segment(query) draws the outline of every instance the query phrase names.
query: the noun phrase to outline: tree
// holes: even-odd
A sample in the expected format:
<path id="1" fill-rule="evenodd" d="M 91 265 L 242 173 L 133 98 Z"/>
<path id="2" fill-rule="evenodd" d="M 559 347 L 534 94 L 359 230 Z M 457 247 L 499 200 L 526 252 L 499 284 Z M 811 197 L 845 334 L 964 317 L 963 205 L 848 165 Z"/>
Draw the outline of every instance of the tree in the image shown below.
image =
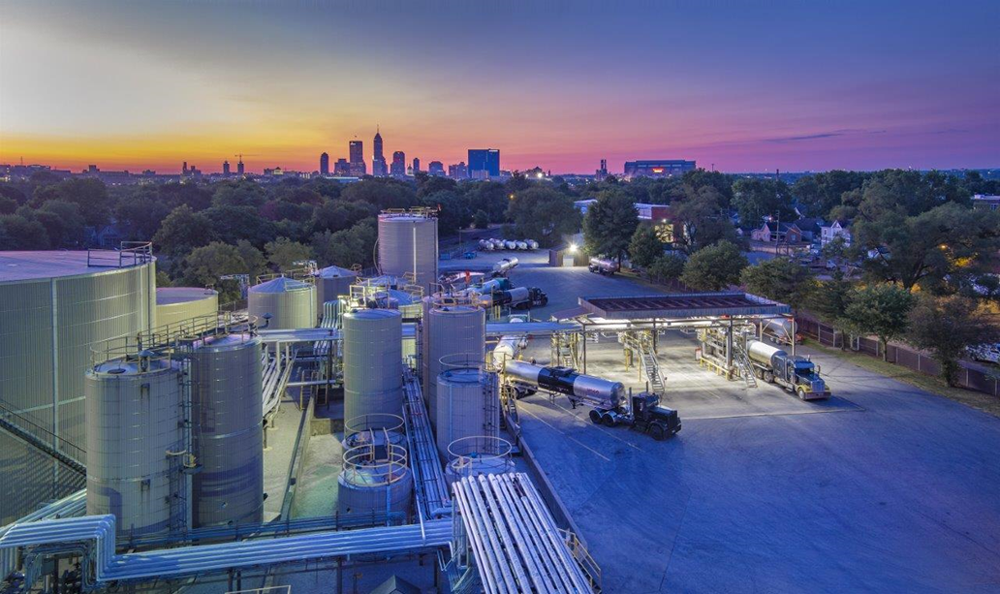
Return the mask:
<path id="1" fill-rule="evenodd" d="M 472 184 L 463 184 L 461 187 L 468 197 L 471 208 L 483 209 L 488 215 L 491 223 L 503 223 L 510 199 L 507 191 L 503 184 L 491 181 L 483 181 Z"/>
<path id="2" fill-rule="evenodd" d="M 143 187 L 122 197 L 118 202 L 115 209 L 115 217 L 125 237 L 131 240 L 148 240 L 152 239 L 162 222 L 171 212 L 170 206 L 160 195 L 156 190 L 147 187 Z"/>
<path id="3" fill-rule="evenodd" d="M 747 266 L 748 262 L 735 244 L 725 241 L 704 248 L 691 255 L 684 266 L 683 273 L 680 280 L 690 288 L 703 291 L 719 291 L 739 281 L 741 271 Z"/>
<path id="4" fill-rule="evenodd" d="M 714 186 L 705 186 L 699 189 L 686 188 L 684 198 L 671 203 L 671 213 L 674 220 L 673 228 L 680 231 L 674 233 L 671 241 L 690 254 L 708 245 L 722 241 L 736 243 L 740 240 L 723 204 L 723 197 Z"/>
<path id="5" fill-rule="evenodd" d="M 1000 333 L 994 323 L 978 309 L 975 301 L 962 297 L 936 297 L 926 294 L 922 294 L 909 316 L 909 329 L 907 333 L 907 340 L 916 347 L 930 351 L 941 365 L 941 376 L 951 385 L 956 385 L 957 375 L 960 368 L 959 361 L 967 348 L 975 345 L 1000 341 Z"/>
<path id="6" fill-rule="evenodd" d="M 45 227 L 37 220 L 33 218 L 27 218 L 19 214 L 0 215 L 0 226 L 3 230 L 2 234 L 6 243 L 1 249 L 16 250 L 44 250 L 50 247 L 49 239 Z"/>
<path id="7" fill-rule="evenodd" d="M 490 220 L 488 213 L 481 209 L 476 211 L 473 217 L 473 224 L 476 229 L 484 229 L 488 228 Z"/>
<path id="8" fill-rule="evenodd" d="M 650 267 L 656 260 L 664 255 L 664 244 L 659 237 L 655 227 L 651 225 L 640 225 L 633 234 L 628 249 L 631 263 L 635 266 L 646 268 Z"/>
<path id="9" fill-rule="evenodd" d="M 350 228 L 360 221 L 377 215 L 378 209 L 374 206 L 366 202 L 353 202 L 340 199 L 335 200 L 328 200 L 315 208 L 310 221 L 309 226 L 313 233 L 330 230 L 332 232 Z"/>
<path id="10" fill-rule="evenodd" d="M 391 178 L 369 178 L 358 182 L 347 185 L 341 192 L 341 198 L 346 200 L 367 202 L 380 210 L 391 208 L 409 208 L 418 204 L 418 199 L 411 185 Z"/>
<path id="11" fill-rule="evenodd" d="M 423 205 L 431 208 L 438 209 L 438 229 L 439 235 L 444 236 L 452 235 L 465 228 L 471 223 L 472 217 L 467 200 L 457 192 L 450 190 L 442 190 L 424 196 L 421 200 Z"/>
<path id="12" fill-rule="evenodd" d="M 275 241 L 269 242 L 265 245 L 265 251 L 268 261 L 273 267 L 282 272 L 296 268 L 301 268 L 302 264 L 295 265 L 295 263 L 314 259 L 314 255 L 313 251 L 310 247 L 300 243 L 291 241 L 285 237 L 278 237 Z"/>
<path id="13" fill-rule="evenodd" d="M 816 284 L 816 288 L 807 296 L 807 307 L 823 321 L 842 331 L 849 330 L 850 327 L 846 320 L 846 310 L 849 305 L 852 287 L 850 282 L 846 280 L 842 270 L 838 268 L 833 271 L 830 280 L 820 281 Z"/>
<path id="14" fill-rule="evenodd" d="M 787 303 L 794 309 L 800 308 L 814 288 L 813 275 L 807 267 L 790 258 L 780 257 L 770 260 L 764 260 L 753 266 L 749 266 L 742 271 L 740 278 L 741 282 L 749 292 L 777 301 Z"/>
<path id="15" fill-rule="evenodd" d="M 184 258 L 184 283 L 194 286 L 207 286 L 218 287 L 220 303 L 227 303 L 238 300 L 241 296 L 236 283 L 219 281 L 222 275 L 247 273 L 247 267 L 238 250 L 235 246 L 220 242 L 212 242 L 206 245 L 196 248 Z"/>
<path id="16" fill-rule="evenodd" d="M 591 255 L 602 255 L 617 259 L 620 263 L 623 256 L 627 253 L 632 237 L 638 226 L 639 222 L 633 199 L 622 191 L 605 191 L 599 196 L 596 202 L 589 206 L 583 222 L 585 248 Z"/>
<path id="17" fill-rule="evenodd" d="M 883 360 L 887 359 L 887 346 L 890 341 L 904 335 L 908 328 L 908 316 L 914 305 L 914 296 L 906 289 L 890 282 L 866 286 L 852 291 L 845 312 L 845 322 L 848 328 L 858 334 L 872 334 L 878 337 L 881 347 Z"/>
<path id="18" fill-rule="evenodd" d="M 267 200 L 267 195 L 264 189 L 257 183 L 247 180 L 218 183 L 212 198 L 212 207 L 247 207 L 260 208 Z"/>
<path id="19" fill-rule="evenodd" d="M 195 213 L 188 205 L 183 205 L 174 209 L 162 222 L 159 229 L 153 237 L 154 244 L 159 246 L 160 250 L 171 257 L 182 257 L 195 248 L 210 243 L 214 237 L 211 221 L 201 213 Z"/>
<path id="20" fill-rule="evenodd" d="M 320 266 L 336 265 L 345 268 L 349 268 L 357 264 L 364 268 L 374 265 L 374 249 L 377 233 L 374 223 L 366 220 L 347 230 L 343 230 L 332 233 L 328 231 L 314 234 L 312 244 Z"/>
<path id="21" fill-rule="evenodd" d="M 45 227 L 51 247 L 74 247 L 82 245 L 85 239 L 85 220 L 77 204 L 63 200 L 52 200 L 46 202 L 34 213 L 34 217 Z"/>
<path id="22" fill-rule="evenodd" d="M 225 243 L 234 244 L 241 239 L 246 239 L 256 246 L 262 246 L 267 242 L 272 240 L 277 236 L 275 223 L 259 216 L 257 209 L 247 206 L 213 206 L 202 213 L 210 221 L 213 232 L 218 239 Z"/>
<path id="23" fill-rule="evenodd" d="M 536 240 L 543 247 L 551 247 L 561 242 L 565 236 L 576 233 L 580 227 L 581 216 L 571 198 L 550 188 L 534 186 L 514 194 L 514 198 L 509 200 L 508 217 L 514 224 L 514 231 L 518 236 Z"/>
<path id="24" fill-rule="evenodd" d="M 105 185 L 102 181 L 94 178 L 73 178 L 57 183 L 58 198 L 77 204 L 88 226 L 99 227 L 111 221 L 111 210 L 114 202 L 109 194 Z"/>
<path id="25" fill-rule="evenodd" d="M 789 222 L 796 217 L 792 207 L 791 192 L 787 185 L 781 180 L 749 178 L 738 180 L 733 186 L 733 196 L 732 205 L 736 208 L 741 226 L 746 227 L 759 227 L 765 217 L 776 217 Z"/>
<path id="26" fill-rule="evenodd" d="M 654 262 L 650 265 L 647 271 L 650 277 L 660 282 L 679 279 L 683 273 L 686 261 L 684 257 L 678 254 L 672 253 L 670 254 L 663 254 L 656 258 Z"/>
<path id="27" fill-rule="evenodd" d="M 245 265 L 245 270 L 252 282 L 260 275 L 267 271 L 267 261 L 263 253 L 246 240 L 239 240 L 236 245 L 236 248 Z"/>

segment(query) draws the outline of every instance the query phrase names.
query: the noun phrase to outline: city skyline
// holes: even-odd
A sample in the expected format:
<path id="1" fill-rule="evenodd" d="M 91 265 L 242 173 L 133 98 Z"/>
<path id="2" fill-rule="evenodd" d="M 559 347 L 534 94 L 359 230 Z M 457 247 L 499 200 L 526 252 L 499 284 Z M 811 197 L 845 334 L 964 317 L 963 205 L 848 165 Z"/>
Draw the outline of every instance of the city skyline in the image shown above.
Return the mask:
<path id="1" fill-rule="evenodd" d="M 387 130 L 386 147 L 447 164 L 463 162 L 470 147 L 497 146 L 504 153 L 504 170 L 525 170 L 537 165 L 557 173 L 592 173 L 605 158 L 612 173 L 622 171 L 625 160 L 686 159 L 723 171 L 997 167 L 1000 163 L 1000 51 L 982 51 L 1000 18 L 989 2 L 968 2 L 948 12 L 931 3 L 841 3 L 824 7 L 791 2 L 767 2 L 605 6 L 580 2 L 569 12 L 561 5 L 458 6 L 432 2 L 405 6 L 297 4 L 187 3 L 183 5 L 6 1 L 0 34 L 0 162 L 43 163 L 76 171 L 96 163 L 103 169 L 175 171 L 183 160 L 212 169 L 242 153 L 249 172 L 273 166 L 312 172 L 321 151 L 336 159 L 347 156 L 343 144 L 354 137 L 370 142 L 376 125 Z"/>

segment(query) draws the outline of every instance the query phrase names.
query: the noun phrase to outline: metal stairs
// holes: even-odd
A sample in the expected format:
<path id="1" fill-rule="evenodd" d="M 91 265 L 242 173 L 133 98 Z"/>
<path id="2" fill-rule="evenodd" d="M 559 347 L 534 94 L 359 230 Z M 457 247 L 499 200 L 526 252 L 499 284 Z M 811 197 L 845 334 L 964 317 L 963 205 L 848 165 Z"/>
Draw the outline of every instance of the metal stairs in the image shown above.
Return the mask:
<path id="1" fill-rule="evenodd" d="M 665 389 L 663 378 L 658 368 L 658 364 L 654 355 L 648 350 L 644 349 L 640 351 L 640 358 L 642 366 L 652 391 L 658 394 L 664 393 Z"/>
<path id="2" fill-rule="evenodd" d="M 519 416 L 516 404 L 516 394 L 514 389 L 508 384 L 504 383 L 500 385 L 499 394 L 502 411 L 500 418 L 501 428 L 509 430 L 517 439 L 520 434 L 520 425 Z"/>
<path id="3" fill-rule="evenodd" d="M 734 360 L 738 368 L 747 388 L 757 388 L 757 380 L 755 375 L 753 366 L 745 349 L 737 340 L 733 341 Z"/>
<path id="4" fill-rule="evenodd" d="M 73 444 L 62 439 L 23 416 L 0 404 L 0 428 L 11 434 L 81 475 L 86 476 L 86 468 L 84 463 L 79 460 L 86 460 L 86 452 Z M 51 444 L 58 443 L 58 447 Z"/>

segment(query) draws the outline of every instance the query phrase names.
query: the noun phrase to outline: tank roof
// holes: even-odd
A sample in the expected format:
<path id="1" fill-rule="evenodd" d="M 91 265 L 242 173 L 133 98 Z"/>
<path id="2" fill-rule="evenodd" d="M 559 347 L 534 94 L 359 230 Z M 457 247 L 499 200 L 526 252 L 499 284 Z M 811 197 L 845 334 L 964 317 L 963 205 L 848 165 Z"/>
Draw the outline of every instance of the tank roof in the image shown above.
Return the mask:
<path id="1" fill-rule="evenodd" d="M 352 270 L 336 266 L 328 266 L 317 271 L 316 276 L 320 278 L 352 277 L 359 276 L 356 272 Z"/>
<path id="2" fill-rule="evenodd" d="M 49 251 L 0 251 L 0 283 L 104 273 L 132 267 L 131 265 L 119 267 L 116 255 L 113 266 L 108 265 L 110 261 L 107 257 L 90 257 L 90 263 L 97 262 L 103 265 L 88 265 L 88 251 L 69 251 L 51 250 Z"/>
<path id="3" fill-rule="evenodd" d="M 218 292 L 212 289 L 195 287 L 162 287 L 156 289 L 156 305 L 160 306 L 197 301 L 217 296 Z"/>
<path id="4" fill-rule="evenodd" d="M 125 359 L 114 359 L 99 364 L 93 367 L 93 372 L 98 375 L 137 375 L 143 373 L 154 373 L 170 369 L 174 366 L 166 359 L 151 359 L 149 362 L 149 368 L 145 371 L 140 370 L 138 360 L 132 357 Z"/>
<path id="5" fill-rule="evenodd" d="M 249 292 L 256 293 L 281 293 L 294 291 L 298 291 L 312 287 L 312 285 L 287 277 L 281 276 L 254 286 L 249 288 Z"/>
<path id="6" fill-rule="evenodd" d="M 397 310 L 383 309 L 355 309 L 346 313 L 345 316 L 349 316 L 358 319 L 375 319 L 393 317 L 400 317 L 401 313 Z"/>

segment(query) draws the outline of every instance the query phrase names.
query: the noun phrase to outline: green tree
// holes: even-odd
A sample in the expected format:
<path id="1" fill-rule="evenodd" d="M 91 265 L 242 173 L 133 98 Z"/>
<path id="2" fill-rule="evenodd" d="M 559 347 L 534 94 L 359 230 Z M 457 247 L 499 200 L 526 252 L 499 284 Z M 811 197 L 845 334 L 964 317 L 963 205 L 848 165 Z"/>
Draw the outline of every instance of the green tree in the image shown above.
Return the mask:
<path id="1" fill-rule="evenodd" d="M 647 272 L 651 278 L 659 282 L 664 282 L 679 279 L 683 273 L 686 261 L 684 257 L 675 253 L 659 255 L 649 267 Z"/>
<path id="2" fill-rule="evenodd" d="M 930 351 L 941 365 L 942 377 L 951 385 L 956 385 L 957 375 L 960 368 L 959 362 L 968 347 L 986 343 L 995 343 L 1000 340 L 1000 332 L 990 318 L 982 313 L 973 300 L 958 296 L 946 297 L 935 297 L 926 293 L 921 295 L 909 316 L 909 329 L 907 333 L 907 341 L 919 348 Z"/>
<path id="3" fill-rule="evenodd" d="M 247 207 L 260 208 L 267 200 L 267 192 L 258 184 L 249 180 L 239 180 L 241 181 L 224 182 L 216 186 L 212 199 L 212 206 L 219 207 Z"/>
<path id="4" fill-rule="evenodd" d="M 698 189 L 686 188 L 684 197 L 671 203 L 671 212 L 674 230 L 672 242 L 691 254 L 704 247 L 722 241 L 727 241 L 734 244 L 740 242 L 736 231 L 723 204 L 724 198 L 714 186 L 705 186 Z"/>
<path id="5" fill-rule="evenodd" d="M 620 263 L 623 256 L 627 253 L 632 237 L 638 226 L 639 222 L 633 199 L 622 191 L 606 191 L 599 196 L 596 202 L 589 206 L 583 221 L 584 241 L 587 252 L 593 255 L 602 255 L 617 259 Z"/>
<path id="6" fill-rule="evenodd" d="M 44 250 L 50 247 L 49 239 L 45 227 L 37 220 L 33 218 L 27 218 L 19 214 L 0 215 L 0 229 L 4 229 L 2 235 L 6 243 L 1 249 L 14 250 Z"/>
<path id="7" fill-rule="evenodd" d="M 353 202 L 339 199 L 325 201 L 314 209 L 309 226 L 313 233 L 325 231 L 333 232 L 349 228 L 361 221 L 374 216 L 378 214 L 378 209 L 373 205 L 366 202 Z"/>
<path id="8" fill-rule="evenodd" d="M 247 267 L 236 246 L 220 242 L 212 242 L 206 245 L 193 249 L 184 260 L 184 281 L 187 285 L 214 287 L 218 290 L 220 303 L 229 303 L 237 300 L 241 297 L 237 283 L 219 281 L 221 276 L 232 274 L 242 274 L 247 272 Z"/>
<path id="9" fill-rule="evenodd" d="M 111 220 L 111 211 L 115 200 L 110 196 L 104 183 L 98 179 L 90 178 L 75 178 L 61 181 L 57 186 L 60 199 L 76 203 L 87 225 L 97 227 L 108 224 Z"/>
<path id="10" fill-rule="evenodd" d="M 481 209 L 476 211 L 473 217 L 473 223 L 476 229 L 484 229 L 488 228 L 490 220 L 488 213 Z"/>
<path id="11" fill-rule="evenodd" d="M 313 235 L 312 245 L 321 266 L 336 265 L 345 268 L 349 268 L 357 264 L 364 268 L 374 265 L 374 249 L 377 233 L 375 225 L 371 222 L 366 220 L 359 223 L 350 229 L 333 232 L 327 231 Z"/>
<path id="12" fill-rule="evenodd" d="M 131 240 L 148 240 L 152 239 L 163 221 L 172 212 L 168 202 L 164 200 L 156 190 L 148 187 L 143 187 L 122 197 L 118 202 L 115 208 L 115 217 L 125 237 Z"/>
<path id="13" fill-rule="evenodd" d="M 44 203 L 34 214 L 35 218 L 45 227 L 51 247 L 74 247 L 81 246 L 85 240 L 85 228 L 86 222 L 77 204 L 63 200 L 52 200 Z"/>
<path id="14" fill-rule="evenodd" d="M 823 321 L 833 326 L 842 332 L 850 331 L 850 327 L 846 320 L 846 309 L 850 302 L 852 287 L 851 283 L 847 281 L 842 270 L 838 268 L 833 271 L 830 279 L 818 282 L 815 289 L 808 296 L 806 306 Z M 842 343 L 842 348 L 847 345 Z"/>
<path id="15" fill-rule="evenodd" d="M 271 266 L 282 272 L 297 268 L 301 268 L 302 264 L 295 265 L 295 262 L 301 262 L 314 259 L 315 258 L 312 248 L 306 245 L 292 241 L 285 237 L 278 237 L 275 241 L 269 242 L 265 245 L 265 252 L 267 255 L 267 259 Z"/>
<path id="16" fill-rule="evenodd" d="M 212 231 L 219 241 L 230 244 L 234 244 L 241 239 L 246 239 L 256 246 L 262 246 L 267 242 L 273 240 L 277 235 L 277 227 L 274 222 L 261 217 L 255 208 L 247 206 L 213 206 L 202 213 L 211 223 Z"/>
<path id="17" fill-rule="evenodd" d="M 774 259 L 762 261 L 755 265 L 746 267 L 742 272 L 740 278 L 741 282 L 751 293 L 763 296 L 769 299 L 786 303 L 794 309 L 800 308 L 804 303 L 814 288 L 813 275 L 809 269 L 795 260 L 785 257 L 780 257 Z"/>
<path id="18" fill-rule="evenodd" d="M 542 247 L 551 247 L 563 241 L 564 237 L 576 233 L 580 228 L 581 216 L 571 198 L 550 188 L 533 186 L 514 194 L 514 198 L 509 200 L 508 217 L 514 224 L 514 233 L 520 237 L 537 240 Z"/>
<path id="19" fill-rule="evenodd" d="M 877 336 L 880 343 L 883 360 L 887 359 L 887 347 L 889 342 L 904 335 L 908 328 L 909 320 L 908 316 L 914 305 L 915 298 L 907 289 L 891 283 L 880 283 L 853 290 L 849 298 L 844 317 L 846 326 L 856 334 L 869 334 Z"/>
<path id="20" fill-rule="evenodd" d="M 267 261 L 263 253 L 246 240 L 239 240 L 236 245 L 236 248 L 245 265 L 245 270 L 249 277 L 252 283 L 258 276 L 267 272 Z"/>
<path id="21" fill-rule="evenodd" d="M 631 263 L 635 266 L 646 268 L 650 267 L 656 260 L 664 255 L 664 251 L 665 245 L 661 240 L 654 226 L 646 224 L 639 226 L 633 234 L 629 246 L 629 254 Z"/>
<path id="22" fill-rule="evenodd" d="M 732 205 L 736 208 L 741 226 L 751 228 L 759 227 L 766 216 L 776 217 L 783 221 L 790 221 L 795 218 L 795 213 L 792 207 L 791 191 L 782 180 L 749 178 L 739 180 L 734 184 Z"/>
<path id="23" fill-rule="evenodd" d="M 438 231 L 440 236 L 448 236 L 457 233 L 459 229 L 467 228 L 472 221 L 472 215 L 468 202 L 465 197 L 457 192 L 449 190 L 442 190 L 424 196 L 421 200 L 423 205 L 431 208 L 438 209 Z"/>
<path id="24" fill-rule="evenodd" d="M 153 237 L 153 242 L 164 253 L 171 257 L 182 257 L 196 247 L 203 246 L 213 241 L 214 237 L 211 221 L 201 213 L 195 213 L 188 205 L 183 205 L 174 209 L 162 222 L 159 229 Z"/>
<path id="25" fill-rule="evenodd" d="M 748 264 L 747 260 L 740 250 L 738 246 L 730 242 L 724 241 L 704 248 L 691 255 L 684 266 L 683 273 L 680 280 L 686 285 L 694 290 L 707 291 L 719 291 L 739 281 L 741 272 Z"/>

